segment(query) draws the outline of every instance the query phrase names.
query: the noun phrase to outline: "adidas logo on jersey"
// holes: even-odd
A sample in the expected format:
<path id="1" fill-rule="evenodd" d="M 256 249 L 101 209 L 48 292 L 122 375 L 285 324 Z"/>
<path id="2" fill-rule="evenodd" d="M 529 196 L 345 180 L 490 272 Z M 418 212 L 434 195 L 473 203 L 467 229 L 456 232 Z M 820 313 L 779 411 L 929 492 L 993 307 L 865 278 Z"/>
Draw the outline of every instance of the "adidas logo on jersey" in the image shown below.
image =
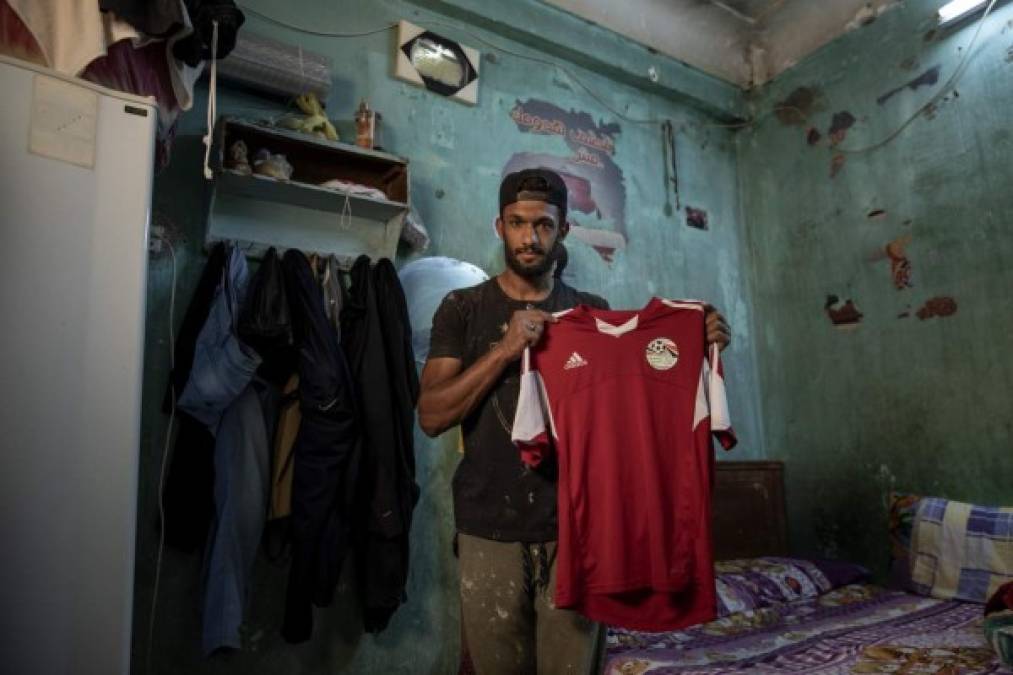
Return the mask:
<path id="1" fill-rule="evenodd" d="M 568 370 L 586 366 L 589 364 L 579 353 L 575 352 L 571 354 L 564 367 L 564 370 Z"/>

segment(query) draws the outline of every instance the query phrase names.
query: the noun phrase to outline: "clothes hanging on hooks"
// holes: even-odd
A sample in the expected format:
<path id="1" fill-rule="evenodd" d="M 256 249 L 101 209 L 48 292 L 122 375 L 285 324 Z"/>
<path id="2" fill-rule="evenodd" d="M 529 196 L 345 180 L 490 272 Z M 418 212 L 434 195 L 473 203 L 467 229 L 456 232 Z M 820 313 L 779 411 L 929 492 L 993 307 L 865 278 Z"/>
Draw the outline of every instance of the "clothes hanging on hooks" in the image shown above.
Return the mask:
<path id="1" fill-rule="evenodd" d="M 203 564 L 202 647 L 206 656 L 222 648 L 240 648 L 241 642 L 239 630 L 248 598 L 252 568 L 262 533 L 267 506 L 269 452 L 268 439 L 272 437 L 278 396 L 277 387 L 255 374 L 264 361 L 251 347 L 240 342 L 237 330 L 238 317 L 247 294 L 248 272 L 245 257 L 236 245 L 227 244 L 225 262 L 207 317 L 194 344 L 192 366 L 178 403 L 180 409 L 205 426 L 214 437 L 214 508 Z"/>
<path id="2" fill-rule="evenodd" d="M 334 327 L 340 343 L 341 336 L 340 313 L 345 301 L 346 290 L 344 285 L 343 272 L 336 256 L 332 254 L 327 259 L 323 276 L 321 280 L 321 286 L 323 291 L 326 316 Z"/>
<path id="3" fill-rule="evenodd" d="M 286 384 L 279 406 L 279 414 L 274 440 L 271 479 L 271 492 L 269 520 L 278 520 L 291 516 L 292 488 L 294 469 L 294 448 L 301 422 L 301 415 L 299 407 L 299 377 L 294 373 Z"/>
<path id="4" fill-rule="evenodd" d="M 397 552 L 396 557 L 385 552 L 378 556 L 367 548 L 362 559 L 370 562 L 371 572 L 362 590 L 368 595 L 364 609 L 377 617 L 377 630 L 382 629 L 399 604 L 395 599 L 406 600 L 405 591 L 409 566 L 409 533 L 414 510 L 421 492 L 415 481 L 415 457 L 414 452 L 415 410 L 420 390 L 412 343 L 412 331 L 408 316 L 407 302 L 394 265 L 387 259 L 380 259 L 372 270 L 377 306 L 392 399 L 392 418 L 394 423 L 395 441 L 392 470 L 396 481 L 386 488 L 394 495 L 401 510 L 400 519 L 403 530 L 396 538 L 396 543 L 383 543 L 378 550 L 388 548 Z M 376 556 L 383 562 L 379 569 L 374 568 Z"/>
<path id="5" fill-rule="evenodd" d="M 220 60 L 226 58 L 235 47 L 239 30 L 245 21 L 245 15 L 236 6 L 234 0 L 183 0 L 193 24 L 193 35 L 173 46 L 173 53 L 176 58 L 189 65 L 193 66 L 204 60 Z"/>
<path id="6" fill-rule="evenodd" d="M 329 606 L 346 556 L 354 551 L 358 596 L 366 631 L 381 632 L 406 598 L 410 524 L 420 490 L 415 482 L 414 415 L 418 386 L 406 301 L 392 262 L 382 259 L 374 268 L 365 256 L 356 261 L 349 290 L 338 258 L 289 249 L 279 264 L 276 250 L 268 249 L 255 275 L 250 279 L 244 255 L 253 251 L 251 242 L 215 245 L 183 325 L 191 344 L 179 343 L 181 357 L 172 376 L 180 391 L 180 415 L 203 433 L 206 465 L 197 473 L 207 535 L 202 580 L 203 652 L 240 648 L 240 629 L 251 590 L 251 571 L 268 519 L 290 518 L 272 531 L 290 538 L 291 560 L 282 629 L 285 640 L 298 643 L 312 637 L 313 606 Z M 184 500 L 195 493 L 185 471 L 174 468 L 166 492 L 173 495 L 166 521 L 171 523 Z M 286 406 L 279 387 L 287 382 L 288 399 L 298 396 L 298 407 Z M 184 529 L 192 551 L 198 526 Z"/>
<path id="7" fill-rule="evenodd" d="M 357 485 L 356 520 L 360 528 L 356 537 L 357 582 L 366 632 L 378 632 L 385 629 L 392 615 L 406 599 L 405 591 L 409 561 L 408 539 L 412 513 L 419 494 L 414 478 L 414 460 L 412 436 L 403 432 L 403 412 L 398 404 L 407 405 L 409 415 L 414 408 L 413 389 L 401 367 L 405 357 L 398 352 L 406 348 L 415 374 L 407 316 L 396 316 L 399 302 L 378 301 L 377 287 L 386 295 L 395 289 L 403 296 L 396 274 L 386 264 L 379 268 L 382 280 L 378 287 L 368 256 L 360 256 L 353 265 L 348 300 L 341 314 L 343 341 L 358 392 L 363 422 L 363 445 L 361 477 Z M 407 342 L 399 335 L 390 333 L 390 354 L 385 331 L 407 330 Z"/>
<path id="8" fill-rule="evenodd" d="M 291 500 L 294 460 L 294 448 L 297 432 L 301 423 L 301 415 L 298 403 L 298 375 L 294 375 L 286 386 L 281 408 L 276 435 L 272 476 L 271 519 L 278 519 L 291 515 Z M 314 252 L 309 257 L 323 293 L 325 313 L 340 344 L 340 310 L 344 303 L 345 288 L 344 273 L 335 255 L 331 255 L 324 261 Z M 317 267 L 322 267 L 322 271 L 317 275 Z"/>
<path id="9" fill-rule="evenodd" d="M 203 651 L 206 657 L 223 648 L 238 649 L 242 646 L 240 631 L 252 586 L 252 570 L 260 544 L 268 508 L 269 467 L 270 457 L 269 439 L 273 438 L 280 392 L 274 384 L 255 376 L 223 414 L 218 428 L 214 456 L 215 480 L 215 515 L 205 557 L 204 584 L 205 591 L 202 616 Z"/>
<path id="10" fill-rule="evenodd" d="M 225 270 L 208 317 L 196 342 L 192 371 L 178 402 L 179 408 L 203 423 L 215 434 L 224 411 L 248 385 L 262 360 L 254 350 L 240 342 L 236 329 L 239 312 L 245 298 L 249 274 L 245 258 L 237 246 L 229 245 Z"/>
<path id="11" fill-rule="evenodd" d="M 282 265 L 275 249 L 271 247 L 267 251 L 251 281 L 238 321 L 237 330 L 240 341 L 254 349 L 262 359 L 258 374 L 279 387 L 283 387 L 295 370 L 297 357 L 293 345 L 292 327 Z"/>
<path id="12" fill-rule="evenodd" d="M 182 410 L 178 410 L 176 437 L 163 491 L 164 519 L 162 523 L 166 544 L 184 552 L 192 552 L 205 544 L 213 510 L 213 461 L 214 437 L 205 425 Z M 170 373 L 163 403 L 163 413 L 168 414 L 186 386 L 192 368 L 197 338 L 207 319 L 225 266 L 225 245 L 219 242 L 212 248 L 178 332 L 175 344 L 175 367 Z"/>
<path id="13" fill-rule="evenodd" d="M 312 606 L 329 606 L 350 543 L 351 533 L 351 502 L 358 473 L 360 427 L 354 387 L 345 357 L 326 316 L 319 286 L 305 255 L 290 249 L 283 258 L 287 289 L 293 313 L 293 328 L 300 355 L 299 367 L 301 424 L 295 444 L 291 507 L 292 517 L 292 559 L 287 589 L 282 634 L 287 641 L 296 643 L 308 640 L 312 633 L 313 619 Z"/>
<path id="14" fill-rule="evenodd" d="M 101 11 L 105 13 L 112 12 L 120 18 L 135 27 L 138 31 L 154 37 L 165 37 L 177 31 L 183 24 L 183 4 L 178 0 L 99 0 L 98 4 Z"/>

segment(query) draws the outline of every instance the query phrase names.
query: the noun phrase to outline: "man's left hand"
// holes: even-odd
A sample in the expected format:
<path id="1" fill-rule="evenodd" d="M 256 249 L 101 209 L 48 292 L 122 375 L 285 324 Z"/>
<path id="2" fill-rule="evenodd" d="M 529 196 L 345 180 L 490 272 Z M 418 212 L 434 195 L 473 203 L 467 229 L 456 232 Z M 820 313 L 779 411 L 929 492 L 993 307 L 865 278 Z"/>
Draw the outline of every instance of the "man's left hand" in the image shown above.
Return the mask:
<path id="1" fill-rule="evenodd" d="M 723 315 L 719 312 L 711 305 L 707 304 L 705 307 L 705 320 L 706 342 L 708 346 L 715 343 L 719 345 L 719 349 L 723 351 L 730 343 L 731 339 L 730 329 Z"/>

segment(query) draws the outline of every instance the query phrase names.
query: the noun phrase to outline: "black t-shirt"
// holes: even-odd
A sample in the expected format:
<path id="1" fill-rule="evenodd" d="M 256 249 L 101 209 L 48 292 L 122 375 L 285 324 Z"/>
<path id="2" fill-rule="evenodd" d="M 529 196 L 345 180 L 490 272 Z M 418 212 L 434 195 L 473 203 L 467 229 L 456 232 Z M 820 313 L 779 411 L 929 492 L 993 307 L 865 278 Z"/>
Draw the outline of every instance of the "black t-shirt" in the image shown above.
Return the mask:
<path id="1" fill-rule="evenodd" d="M 554 541 L 557 537 L 555 470 L 552 466 L 531 470 L 522 465 L 519 452 L 511 441 L 511 432 L 519 390 L 520 360 L 509 366 L 477 408 L 462 422 L 465 450 L 453 480 L 455 518 L 458 532 L 501 541 L 538 542 Z M 545 300 L 536 303 L 511 299 L 494 278 L 476 286 L 452 292 L 444 298 L 433 319 L 429 358 L 450 357 L 460 359 L 465 370 L 491 349 L 501 338 L 514 311 L 530 308 L 556 313 L 583 304 L 598 308 L 608 308 L 606 301 L 595 295 L 577 291 L 556 279 L 553 290 Z"/>

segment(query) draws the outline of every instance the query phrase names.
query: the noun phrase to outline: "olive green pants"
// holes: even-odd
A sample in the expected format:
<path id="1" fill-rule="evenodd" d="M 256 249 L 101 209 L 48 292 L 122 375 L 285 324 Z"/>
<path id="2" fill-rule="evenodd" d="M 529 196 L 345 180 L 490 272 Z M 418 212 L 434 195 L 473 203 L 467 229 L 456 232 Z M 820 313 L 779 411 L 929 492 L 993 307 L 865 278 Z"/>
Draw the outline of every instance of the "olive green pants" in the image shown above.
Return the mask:
<path id="1" fill-rule="evenodd" d="M 458 544 L 461 579 L 462 618 L 466 643 L 477 675 L 561 675 L 566 674 L 589 675 L 595 661 L 598 625 L 571 610 L 557 609 L 554 605 L 556 543 L 532 544 L 496 541 L 460 534 Z"/>

